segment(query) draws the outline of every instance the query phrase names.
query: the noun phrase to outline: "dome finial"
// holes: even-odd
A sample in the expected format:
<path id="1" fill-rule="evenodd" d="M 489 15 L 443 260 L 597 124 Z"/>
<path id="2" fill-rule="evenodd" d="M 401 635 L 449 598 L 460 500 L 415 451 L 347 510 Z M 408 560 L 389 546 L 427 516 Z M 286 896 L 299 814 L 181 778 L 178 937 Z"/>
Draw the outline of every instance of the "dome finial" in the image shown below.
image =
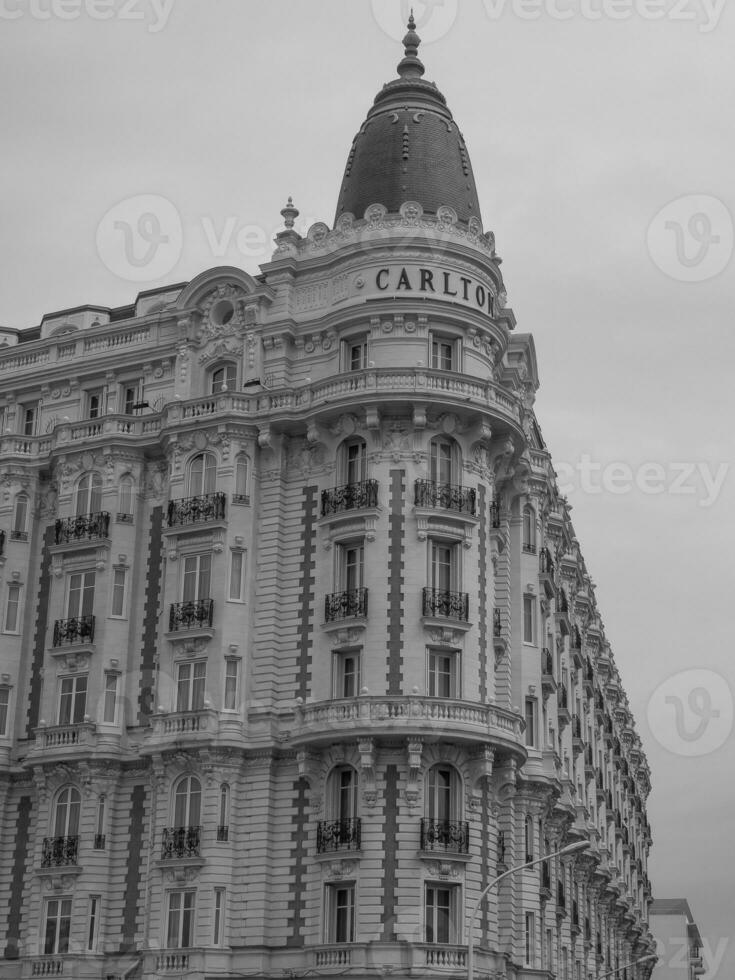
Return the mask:
<path id="1" fill-rule="evenodd" d="M 280 213 L 283 216 L 286 229 L 290 230 L 294 228 L 295 218 L 299 216 L 299 212 L 297 208 L 294 207 L 292 197 L 289 195 L 286 207 L 283 208 Z"/>
<path id="2" fill-rule="evenodd" d="M 412 8 L 407 25 L 408 31 L 403 39 L 405 54 L 397 68 L 398 74 L 402 77 L 422 77 L 425 71 L 424 66 L 418 56 L 418 48 L 421 41 L 414 27 L 416 27 Z"/>

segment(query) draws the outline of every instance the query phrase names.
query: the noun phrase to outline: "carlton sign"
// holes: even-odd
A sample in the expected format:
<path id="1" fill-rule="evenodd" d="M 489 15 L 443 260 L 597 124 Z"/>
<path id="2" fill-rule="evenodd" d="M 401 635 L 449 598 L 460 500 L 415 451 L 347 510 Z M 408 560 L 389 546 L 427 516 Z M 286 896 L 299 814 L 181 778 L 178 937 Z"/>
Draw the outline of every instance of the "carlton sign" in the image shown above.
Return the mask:
<path id="1" fill-rule="evenodd" d="M 387 266 L 378 269 L 374 274 L 374 285 L 377 292 L 383 293 L 430 296 L 449 299 L 469 305 L 491 316 L 493 315 L 494 294 L 486 285 L 471 277 L 437 267 L 395 266 Z"/>

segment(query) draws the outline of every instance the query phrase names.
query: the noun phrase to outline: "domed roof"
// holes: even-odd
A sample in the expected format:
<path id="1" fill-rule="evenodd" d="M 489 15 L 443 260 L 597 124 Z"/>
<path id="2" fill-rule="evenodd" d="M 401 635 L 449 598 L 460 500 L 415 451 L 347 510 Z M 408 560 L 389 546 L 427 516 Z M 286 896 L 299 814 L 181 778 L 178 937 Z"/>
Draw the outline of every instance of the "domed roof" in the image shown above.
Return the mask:
<path id="1" fill-rule="evenodd" d="M 412 14 L 404 40 L 405 55 L 398 66 L 398 78 L 386 84 L 378 94 L 350 150 L 339 196 L 335 219 L 348 211 L 361 219 L 370 204 L 381 204 L 394 214 L 406 200 L 420 203 L 424 211 L 433 214 L 444 204 L 454 208 L 461 223 L 480 215 L 475 182 L 464 140 L 441 93 L 434 83 L 423 80 L 425 68 L 417 55 L 420 42 Z"/>

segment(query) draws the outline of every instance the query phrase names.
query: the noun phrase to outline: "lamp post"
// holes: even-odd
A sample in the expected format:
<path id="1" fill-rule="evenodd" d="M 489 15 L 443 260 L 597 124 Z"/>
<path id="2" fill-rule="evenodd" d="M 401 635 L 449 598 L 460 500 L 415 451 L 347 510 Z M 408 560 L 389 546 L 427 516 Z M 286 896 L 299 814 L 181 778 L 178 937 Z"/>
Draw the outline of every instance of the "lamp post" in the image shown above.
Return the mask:
<path id="1" fill-rule="evenodd" d="M 473 955 L 474 951 L 473 940 L 473 934 L 474 922 L 482 902 L 491 890 L 503 879 L 519 871 L 553 858 L 577 853 L 590 848 L 590 841 L 580 841 L 569 845 L 557 851 L 542 855 L 530 861 L 512 868 L 501 874 L 488 884 L 479 897 L 472 910 L 469 917 L 467 963 L 467 980 L 474 980 L 473 973 Z"/>
<path id="2" fill-rule="evenodd" d="M 614 970 L 606 973 L 595 979 L 597 980 L 604 980 L 617 974 L 624 970 L 644 962 L 658 959 L 657 954 L 653 953 L 639 958 L 636 960 L 618 967 Z"/>

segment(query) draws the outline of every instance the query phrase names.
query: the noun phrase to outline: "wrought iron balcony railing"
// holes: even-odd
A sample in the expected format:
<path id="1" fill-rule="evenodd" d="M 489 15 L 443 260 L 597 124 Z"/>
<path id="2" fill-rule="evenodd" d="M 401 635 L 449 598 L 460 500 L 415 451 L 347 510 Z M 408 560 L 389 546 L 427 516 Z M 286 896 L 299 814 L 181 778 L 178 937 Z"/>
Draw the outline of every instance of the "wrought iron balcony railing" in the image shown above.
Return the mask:
<path id="1" fill-rule="evenodd" d="M 41 866 L 45 868 L 77 864 L 79 844 L 79 835 L 71 836 L 44 837 Z"/>
<path id="2" fill-rule="evenodd" d="M 441 851 L 467 854 L 469 850 L 469 823 L 465 821 L 456 821 L 421 819 L 420 840 L 421 851 Z"/>
<path id="3" fill-rule="evenodd" d="M 476 512 L 476 493 L 474 489 L 448 483 L 441 483 L 434 481 L 420 479 L 415 481 L 415 506 L 441 508 L 469 514 L 474 516 Z"/>
<path id="4" fill-rule="evenodd" d="M 317 853 L 348 850 L 349 851 L 359 850 L 361 846 L 361 817 L 334 820 L 319 821 L 317 825 Z"/>
<path id="5" fill-rule="evenodd" d="M 329 594 L 325 598 L 325 623 L 333 622 L 351 618 L 366 617 L 368 610 L 368 589 L 363 587 L 356 589 Z"/>
<path id="6" fill-rule="evenodd" d="M 168 527 L 172 527 L 218 520 L 223 520 L 225 516 L 226 495 L 220 492 L 176 499 L 169 501 L 167 515 Z"/>
<path id="7" fill-rule="evenodd" d="M 218 825 L 217 830 L 217 836 L 216 838 L 218 842 L 227 842 L 229 839 L 229 825 Z"/>
<path id="8" fill-rule="evenodd" d="M 95 626 L 95 615 L 86 615 L 55 621 L 53 635 L 53 646 L 57 647 L 66 644 L 79 644 L 90 643 L 94 642 Z"/>
<path id="9" fill-rule="evenodd" d="M 469 595 L 466 593 L 435 589 L 424 587 L 422 597 L 422 608 L 424 616 L 437 616 L 467 622 L 469 617 Z"/>
<path id="10" fill-rule="evenodd" d="M 171 604 L 170 608 L 169 625 L 169 632 L 179 631 L 212 626 L 213 622 L 214 599 L 198 599 Z"/>
<path id="11" fill-rule="evenodd" d="M 344 511 L 377 506 L 378 502 L 378 482 L 372 479 L 359 482 L 347 484 L 323 491 L 321 497 L 322 517 Z"/>
<path id="12" fill-rule="evenodd" d="M 100 539 L 108 536 L 110 517 L 109 512 L 99 512 L 57 519 L 55 523 L 55 543 L 59 545 L 75 541 Z"/>
<path id="13" fill-rule="evenodd" d="M 195 825 L 166 828 L 162 830 L 161 859 L 165 860 L 175 858 L 200 857 L 201 826 Z"/>
<path id="14" fill-rule="evenodd" d="M 104 850 L 106 845 L 106 834 L 95 834 L 94 841 L 94 850 Z"/>

